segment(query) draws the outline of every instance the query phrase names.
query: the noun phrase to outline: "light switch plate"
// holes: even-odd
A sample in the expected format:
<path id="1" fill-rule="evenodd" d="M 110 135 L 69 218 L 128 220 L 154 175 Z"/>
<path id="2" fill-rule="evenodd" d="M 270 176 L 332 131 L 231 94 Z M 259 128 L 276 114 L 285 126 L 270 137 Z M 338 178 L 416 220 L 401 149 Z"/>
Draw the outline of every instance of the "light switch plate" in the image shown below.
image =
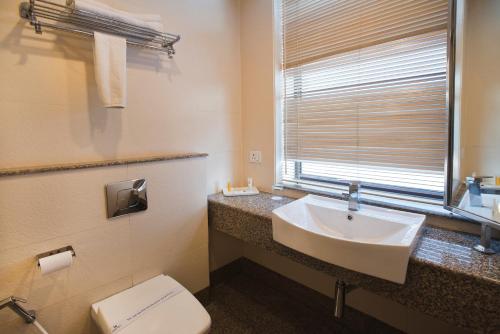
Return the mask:
<path id="1" fill-rule="evenodd" d="M 254 163 L 261 163 L 261 151 L 250 151 L 249 156 L 249 162 Z"/>

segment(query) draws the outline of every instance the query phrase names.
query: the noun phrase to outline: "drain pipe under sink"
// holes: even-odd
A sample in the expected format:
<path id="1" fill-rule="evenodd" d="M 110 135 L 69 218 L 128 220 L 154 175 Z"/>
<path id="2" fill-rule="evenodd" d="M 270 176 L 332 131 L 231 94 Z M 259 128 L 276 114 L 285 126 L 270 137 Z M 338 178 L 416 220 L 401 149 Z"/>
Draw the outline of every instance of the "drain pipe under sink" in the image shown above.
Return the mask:
<path id="1" fill-rule="evenodd" d="M 355 286 L 349 285 L 341 279 L 337 279 L 335 285 L 334 308 L 334 315 L 335 319 L 341 319 L 343 316 L 343 314 L 345 306 L 345 295 L 354 289 L 355 289 Z"/>

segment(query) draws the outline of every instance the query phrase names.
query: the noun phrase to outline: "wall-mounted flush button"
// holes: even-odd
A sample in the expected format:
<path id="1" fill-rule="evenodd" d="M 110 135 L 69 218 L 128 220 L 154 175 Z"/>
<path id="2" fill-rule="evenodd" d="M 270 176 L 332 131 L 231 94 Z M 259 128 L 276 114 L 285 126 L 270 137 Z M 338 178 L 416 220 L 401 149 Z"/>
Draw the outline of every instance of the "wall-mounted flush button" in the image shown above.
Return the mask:
<path id="1" fill-rule="evenodd" d="M 145 179 L 134 179 L 136 180 L 131 180 L 114 183 L 106 185 L 107 205 L 107 217 L 111 218 L 135 212 L 146 210 L 148 206 L 147 203 L 147 183 Z"/>

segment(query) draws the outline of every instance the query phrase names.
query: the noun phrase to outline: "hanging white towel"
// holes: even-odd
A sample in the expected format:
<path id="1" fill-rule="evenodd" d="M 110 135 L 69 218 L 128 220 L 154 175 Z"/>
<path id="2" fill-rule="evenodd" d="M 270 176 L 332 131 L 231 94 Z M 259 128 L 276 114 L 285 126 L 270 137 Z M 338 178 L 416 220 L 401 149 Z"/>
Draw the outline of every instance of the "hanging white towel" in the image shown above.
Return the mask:
<path id="1" fill-rule="evenodd" d="M 92 0 L 66 0 L 67 5 L 74 10 L 79 10 L 83 12 L 78 14 L 83 16 L 88 15 L 97 14 L 103 16 L 126 23 L 136 25 L 145 29 L 153 30 L 161 33 L 164 29 L 160 15 L 152 14 L 135 14 L 116 9 L 100 2 Z"/>
<path id="2" fill-rule="evenodd" d="M 108 108 L 125 108 L 127 103 L 127 93 L 126 89 L 127 85 L 126 74 L 126 39 L 97 32 L 94 32 L 94 64 L 96 81 L 99 95 L 104 106 Z"/>

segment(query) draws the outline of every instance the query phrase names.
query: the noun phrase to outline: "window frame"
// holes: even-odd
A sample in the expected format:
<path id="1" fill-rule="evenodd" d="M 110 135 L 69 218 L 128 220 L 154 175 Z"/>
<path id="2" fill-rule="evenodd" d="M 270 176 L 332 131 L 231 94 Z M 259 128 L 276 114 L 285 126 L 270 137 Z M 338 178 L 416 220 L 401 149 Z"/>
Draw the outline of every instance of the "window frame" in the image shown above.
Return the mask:
<path id="1" fill-rule="evenodd" d="M 287 188 L 314 193 L 325 193 L 334 195 L 343 194 L 348 188 L 350 182 L 326 177 L 303 174 L 300 167 L 302 162 L 296 162 L 299 168 L 295 168 L 297 175 L 301 180 L 310 181 L 317 184 L 311 186 L 288 180 L 284 180 L 282 175 L 284 122 L 283 121 L 284 106 L 283 78 L 284 69 L 282 67 L 283 45 L 281 6 L 283 0 L 273 0 L 274 51 L 273 49 L 275 69 L 274 75 L 275 101 L 274 111 L 275 129 L 275 163 L 274 188 Z M 362 185 L 366 192 L 375 196 L 383 202 L 387 199 L 400 199 L 411 202 L 435 205 L 442 207 L 446 204 L 448 191 L 448 171 L 450 167 L 447 154 L 444 156 L 444 171 L 443 190 L 439 192 L 431 190 L 362 182 Z M 454 59 L 454 42 L 455 21 L 453 18 L 457 0 L 448 0 L 448 6 L 449 10 L 447 38 L 447 53 L 446 90 L 446 108 L 448 119 L 445 125 L 448 130 L 453 127 L 451 115 L 453 108 L 452 98 L 453 87 L 450 87 L 455 68 Z M 447 153 L 450 149 L 450 138 L 447 142 Z M 452 131 L 449 130 L 448 137 Z"/>

